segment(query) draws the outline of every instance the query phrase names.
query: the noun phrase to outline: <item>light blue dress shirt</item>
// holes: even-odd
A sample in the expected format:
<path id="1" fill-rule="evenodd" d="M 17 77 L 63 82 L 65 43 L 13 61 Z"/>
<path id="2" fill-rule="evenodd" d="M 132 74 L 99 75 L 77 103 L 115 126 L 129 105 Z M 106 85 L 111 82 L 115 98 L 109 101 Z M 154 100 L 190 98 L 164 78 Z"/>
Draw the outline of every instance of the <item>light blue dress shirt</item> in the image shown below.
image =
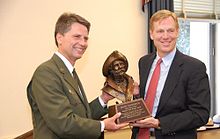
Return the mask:
<path id="1" fill-rule="evenodd" d="M 171 65 L 176 52 L 176 49 L 174 49 L 174 50 L 164 57 L 163 56 L 162 61 L 160 66 L 161 70 L 160 71 L 160 75 L 157 88 L 156 90 L 156 94 L 155 98 L 152 112 L 152 116 L 155 117 L 159 103 L 162 91 L 163 90 L 166 79 Z M 156 66 L 157 61 L 161 58 L 157 54 L 156 58 L 155 58 L 151 67 L 149 75 L 145 89 L 145 91 L 146 93 L 149 86 L 150 81 L 152 77 L 153 72 Z M 146 98 L 146 94 L 145 92 L 145 96 Z"/>

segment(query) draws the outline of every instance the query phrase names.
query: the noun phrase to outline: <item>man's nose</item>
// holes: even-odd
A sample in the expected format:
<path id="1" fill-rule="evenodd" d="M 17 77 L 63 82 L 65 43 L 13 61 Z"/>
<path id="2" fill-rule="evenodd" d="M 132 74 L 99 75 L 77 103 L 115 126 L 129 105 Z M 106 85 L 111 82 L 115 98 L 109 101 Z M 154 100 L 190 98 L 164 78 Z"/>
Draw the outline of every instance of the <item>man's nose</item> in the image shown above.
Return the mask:
<path id="1" fill-rule="evenodd" d="M 81 44 L 79 45 L 86 46 L 88 45 L 86 44 L 88 44 L 86 39 L 82 38 L 81 38 L 79 42 Z"/>
<path id="2" fill-rule="evenodd" d="M 169 36 L 167 32 L 164 32 L 163 34 L 163 38 L 168 38 L 168 36 Z"/>
<path id="3" fill-rule="evenodd" d="M 119 68 L 123 68 L 125 66 L 123 64 L 119 64 Z"/>

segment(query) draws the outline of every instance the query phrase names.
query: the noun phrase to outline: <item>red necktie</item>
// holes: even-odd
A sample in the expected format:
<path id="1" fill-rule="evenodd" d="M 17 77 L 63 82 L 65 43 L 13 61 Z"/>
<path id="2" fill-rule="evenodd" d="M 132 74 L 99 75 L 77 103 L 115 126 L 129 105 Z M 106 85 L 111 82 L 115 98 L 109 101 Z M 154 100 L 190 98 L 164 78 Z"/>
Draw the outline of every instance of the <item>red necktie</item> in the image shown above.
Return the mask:
<path id="1" fill-rule="evenodd" d="M 145 102 L 150 112 L 152 113 L 152 111 L 154 103 L 156 92 L 157 87 L 160 75 L 160 65 L 162 61 L 161 57 L 157 62 L 157 63 L 151 78 L 147 92 L 147 95 L 145 99 Z M 138 139 L 149 139 L 150 135 L 149 128 L 140 128 L 139 131 L 138 135 Z"/>

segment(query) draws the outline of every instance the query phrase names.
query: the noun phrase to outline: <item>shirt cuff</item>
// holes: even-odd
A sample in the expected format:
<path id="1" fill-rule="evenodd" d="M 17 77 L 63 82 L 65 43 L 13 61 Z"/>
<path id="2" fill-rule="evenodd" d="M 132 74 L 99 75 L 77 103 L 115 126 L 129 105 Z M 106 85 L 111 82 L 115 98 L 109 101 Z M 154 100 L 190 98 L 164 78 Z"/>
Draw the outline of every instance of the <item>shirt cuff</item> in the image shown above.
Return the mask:
<path id="1" fill-rule="evenodd" d="M 103 108 L 104 108 L 108 105 L 106 104 L 105 104 L 103 100 L 102 100 L 100 96 L 98 98 L 100 103 Z"/>
<path id="2" fill-rule="evenodd" d="M 101 132 L 103 132 L 105 127 L 104 121 L 100 121 L 101 125 Z"/>

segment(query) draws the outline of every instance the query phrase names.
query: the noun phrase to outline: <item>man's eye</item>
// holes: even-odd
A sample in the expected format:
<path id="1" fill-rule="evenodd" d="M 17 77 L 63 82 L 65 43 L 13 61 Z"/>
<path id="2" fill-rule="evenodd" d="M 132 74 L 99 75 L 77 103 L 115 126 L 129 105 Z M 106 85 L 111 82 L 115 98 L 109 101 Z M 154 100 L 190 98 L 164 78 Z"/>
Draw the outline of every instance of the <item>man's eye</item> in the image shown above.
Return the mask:
<path id="1" fill-rule="evenodd" d="M 76 38 L 80 38 L 80 35 L 75 35 L 72 37 Z"/>
<path id="2" fill-rule="evenodd" d="M 163 33 L 165 31 L 161 30 L 158 30 L 157 33 Z"/>
<path id="3" fill-rule="evenodd" d="M 84 40 L 88 41 L 89 38 L 88 37 L 84 37 Z"/>
<path id="4" fill-rule="evenodd" d="M 173 32 L 175 31 L 173 30 L 168 30 L 168 32 L 172 33 Z"/>

